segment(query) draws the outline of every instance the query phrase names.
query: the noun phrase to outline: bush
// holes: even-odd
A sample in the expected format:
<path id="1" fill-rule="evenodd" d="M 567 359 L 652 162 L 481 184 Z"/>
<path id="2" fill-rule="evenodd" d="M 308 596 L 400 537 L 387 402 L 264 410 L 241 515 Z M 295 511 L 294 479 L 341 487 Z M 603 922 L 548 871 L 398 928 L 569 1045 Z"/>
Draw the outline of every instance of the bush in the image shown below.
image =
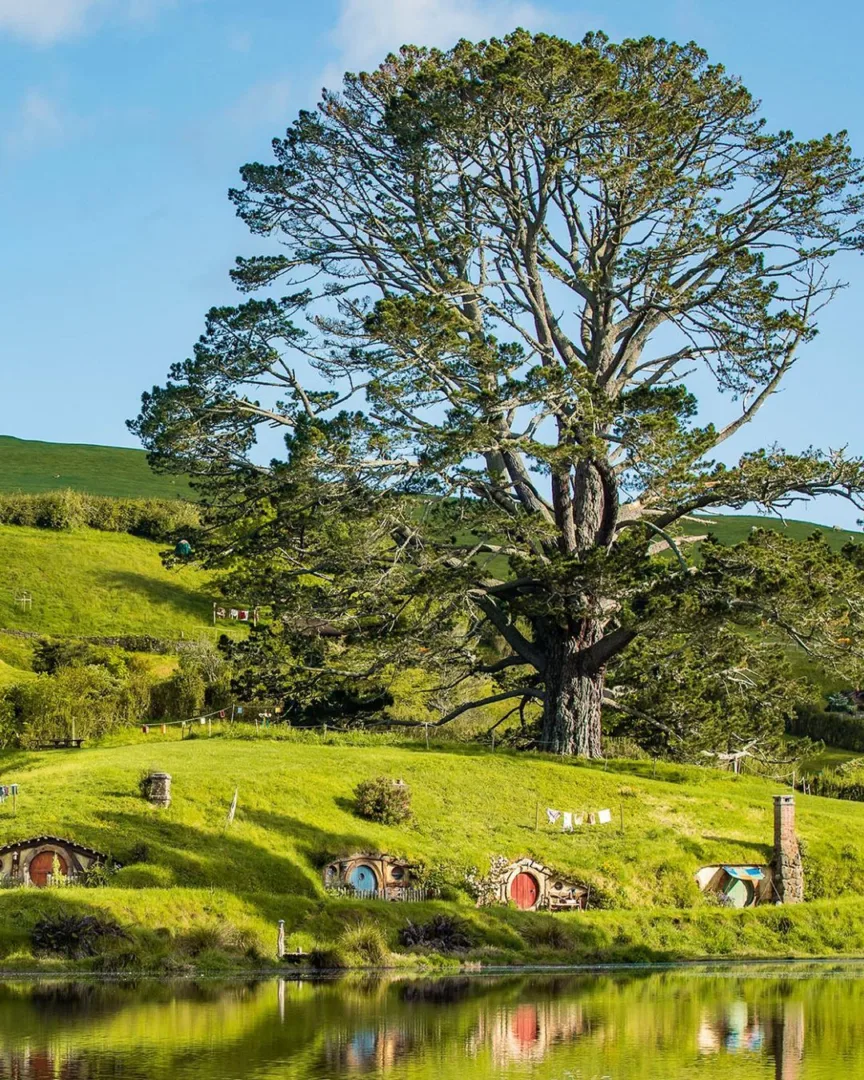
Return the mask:
<path id="1" fill-rule="evenodd" d="M 459 919 L 446 915 L 437 915 L 425 923 L 415 923 L 409 920 L 399 935 L 400 944 L 406 947 L 422 947 L 439 952 L 451 952 L 469 949 L 474 945 L 466 924 Z"/>
<path id="2" fill-rule="evenodd" d="M 565 927 L 562 923 L 551 916 L 547 916 L 533 920 L 521 930 L 522 936 L 530 946 L 558 951 L 565 951 L 573 947 L 574 942 L 568 927 Z"/>
<path id="3" fill-rule="evenodd" d="M 411 818 L 411 796 L 409 787 L 403 782 L 380 776 L 374 779 L 363 781 L 357 785 L 354 792 L 357 802 L 357 811 L 359 815 L 370 820 L 389 825 L 401 824 Z"/>
<path id="4" fill-rule="evenodd" d="M 822 741 L 831 746 L 864 753 L 864 714 L 852 713 L 830 712 L 810 703 L 796 705 L 793 716 L 787 721 L 786 729 L 788 734 Z"/>
<path id="5" fill-rule="evenodd" d="M 353 960 L 361 966 L 374 967 L 384 966 L 388 960 L 390 955 L 386 939 L 381 929 L 377 925 L 364 923 L 344 931 L 339 940 L 339 948 L 342 953 Z"/>
<path id="6" fill-rule="evenodd" d="M 55 675 L 40 674 L 35 680 L 14 687 L 17 720 L 21 730 L 20 741 L 23 746 L 30 747 L 55 740 L 70 738 L 74 729 L 75 737 L 89 739 L 99 737 L 135 718 L 129 716 L 124 680 L 114 677 L 106 667 L 93 665 L 61 668 Z"/>
<path id="7" fill-rule="evenodd" d="M 0 523 L 58 530 L 88 527 L 103 531 L 121 532 L 159 541 L 171 539 L 183 532 L 193 532 L 200 524 L 200 513 L 195 504 L 182 500 L 136 499 L 98 496 L 70 490 L 33 494 L 0 494 Z"/>
<path id="8" fill-rule="evenodd" d="M 153 720 L 172 719 L 187 719 L 200 713 L 203 709 L 207 687 L 203 678 L 197 671 L 181 670 L 171 677 L 153 686 L 151 696 L 150 715 Z"/>
<path id="9" fill-rule="evenodd" d="M 95 956 L 106 939 L 125 939 L 127 935 L 118 924 L 95 916 L 62 915 L 53 917 L 44 917 L 35 924 L 31 932 L 31 943 L 35 954 L 57 955 L 72 960 Z"/>

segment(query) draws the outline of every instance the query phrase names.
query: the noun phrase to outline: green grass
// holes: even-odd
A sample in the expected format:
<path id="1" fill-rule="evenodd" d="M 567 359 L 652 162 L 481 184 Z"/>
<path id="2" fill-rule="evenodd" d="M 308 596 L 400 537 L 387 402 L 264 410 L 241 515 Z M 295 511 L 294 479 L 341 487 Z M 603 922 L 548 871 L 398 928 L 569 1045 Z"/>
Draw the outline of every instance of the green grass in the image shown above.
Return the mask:
<path id="1" fill-rule="evenodd" d="M 864 536 L 861 532 L 830 527 L 804 521 L 790 520 L 783 521 L 773 516 L 760 516 L 724 514 L 704 515 L 704 520 L 691 520 L 683 522 L 682 531 L 685 535 L 713 534 L 721 543 L 731 545 L 745 541 L 753 528 L 772 530 L 799 540 L 807 539 L 817 530 L 821 531 L 832 549 L 837 550 L 850 541 L 860 542 Z"/>
<path id="2" fill-rule="evenodd" d="M 192 568 L 164 569 L 160 559 L 161 545 L 124 534 L 85 530 L 59 532 L 14 526 L 0 526 L 0 627 L 57 635 L 101 636 L 119 634 L 148 634 L 165 638 L 212 633 L 212 594 L 207 574 Z M 14 598 L 24 589 L 33 596 L 32 608 L 24 611 Z"/>
<path id="3" fill-rule="evenodd" d="M 97 495 L 164 498 L 190 497 L 190 488 L 184 479 L 156 474 L 149 468 L 144 451 L 136 449 L 23 440 L 7 436 L 0 436 L 0 492 L 36 493 L 68 488 Z"/>
<path id="4" fill-rule="evenodd" d="M 546 757 L 443 747 L 400 746 L 387 739 L 354 739 L 355 745 L 298 735 L 285 740 L 220 738 L 166 739 L 139 736 L 133 744 L 50 754 L 11 752 L 0 758 L 3 782 L 22 786 L 15 818 L 8 803 L 0 808 L 0 841 L 54 832 L 128 860 L 135 845 L 146 845 L 146 860 L 121 869 L 110 888 L 0 892 L 0 961 L 27 955 L 26 930 L 40 913 L 60 907 L 103 912 L 165 943 L 221 916 L 268 952 L 277 918 L 286 919 L 291 943 L 304 947 L 339 945 L 346 927 L 376 923 L 393 949 L 405 917 L 424 918 L 437 910 L 453 910 L 472 923 L 479 959 L 526 963 L 533 960 L 666 959 L 700 956 L 819 955 L 864 949 L 864 898 L 859 896 L 864 868 L 864 806 L 799 795 L 799 831 L 807 846 L 808 881 L 819 902 L 779 912 L 773 908 L 734 914 L 707 906 L 691 882 L 697 867 L 714 862 L 764 863 L 770 858 L 773 782 L 698 769 L 658 765 L 620 762 L 607 767 L 565 763 Z M 531 856 L 591 886 L 594 899 L 608 908 L 583 915 L 539 916 L 498 907 L 477 910 L 467 897 L 413 907 L 326 900 L 319 871 L 329 858 L 359 850 L 388 851 L 436 866 L 449 866 L 454 881 L 468 864 L 488 870 L 490 856 Z M 415 819 L 408 827 L 381 827 L 354 815 L 352 789 L 361 778 L 382 774 L 404 778 L 413 791 Z M 566 834 L 534 821 L 537 807 L 613 809 L 615 824 Z M 174 802 L 168 811 L 154 809 L 137 796 L 138 776 L 150 767 L 167 770 L 174 776 Z M 225 815 L 235 787 L 240 789 L 237 819 L 226 832 Z"/>

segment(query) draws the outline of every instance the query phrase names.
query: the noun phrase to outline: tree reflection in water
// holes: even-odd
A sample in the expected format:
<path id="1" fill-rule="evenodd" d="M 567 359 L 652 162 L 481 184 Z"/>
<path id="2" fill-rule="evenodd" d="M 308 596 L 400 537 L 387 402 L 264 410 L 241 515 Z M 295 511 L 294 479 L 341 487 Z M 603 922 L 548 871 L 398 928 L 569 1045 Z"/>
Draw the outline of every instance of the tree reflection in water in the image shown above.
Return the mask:
<path id="1" fill-rule="evenodd" d="M 805 969 L 798 978 L 768 973 L 699 974 L 691 972 L 549 976 L 479 976 L 432 979 L 349 978 L 325 982 L 285 981 L 223 984 L 0 983 L 0 1079 L 7 1080 L 189 1080 L 321 1080 L 355 1076 L 418 1080 L 455 1076 L 469 1080 L 515 1077 L 609 1076 L 619 1080 L 652 1080 L 656 1077 L 755 1078 L 762 1080 L 864 1080 L 864 1048 L 857 1036 L 864 995 L 864 972 L 840 972 L 830 976 Z"/>

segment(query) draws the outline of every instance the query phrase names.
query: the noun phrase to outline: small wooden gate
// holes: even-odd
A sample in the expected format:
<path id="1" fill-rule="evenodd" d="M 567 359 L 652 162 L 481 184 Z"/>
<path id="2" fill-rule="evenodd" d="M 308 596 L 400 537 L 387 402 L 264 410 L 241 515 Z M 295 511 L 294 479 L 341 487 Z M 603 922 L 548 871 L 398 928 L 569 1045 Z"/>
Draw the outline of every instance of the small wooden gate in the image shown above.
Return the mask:
<path id="1" fill-rule="evenodd" d="M 520 909 L 527 910 L 532 909 L 536 906 L 539 895 L 539 885 L 534 876 L 526 872 L 521 872 L 513 879 L 510 889 L 511 898 Z"/>

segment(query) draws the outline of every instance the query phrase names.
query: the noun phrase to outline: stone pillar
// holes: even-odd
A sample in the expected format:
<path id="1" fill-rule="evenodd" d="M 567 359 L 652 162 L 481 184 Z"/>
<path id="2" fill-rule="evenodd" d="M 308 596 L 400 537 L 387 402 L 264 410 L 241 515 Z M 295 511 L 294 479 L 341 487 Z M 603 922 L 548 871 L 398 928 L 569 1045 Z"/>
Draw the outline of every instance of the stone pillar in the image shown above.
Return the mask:
<path id="1" fill-rule="evenodd" d="M 168 807 L 171 802 L 171 775 L 163 772 L 154 772 L 147 776 L 142 786 L 142 792 L 147 800 L 153 804 L 162 807 Z"/>
<path id="2" fill-rule="evenodd" d="M 795 829 L 795 801 L 793 795 L 780 795 L 774 797 L 774 853 L 773 864 L 775 889 L 780 901 L 785 904 L 801 903 L 804 897 L 804 882 L 802 861 Z"/>

